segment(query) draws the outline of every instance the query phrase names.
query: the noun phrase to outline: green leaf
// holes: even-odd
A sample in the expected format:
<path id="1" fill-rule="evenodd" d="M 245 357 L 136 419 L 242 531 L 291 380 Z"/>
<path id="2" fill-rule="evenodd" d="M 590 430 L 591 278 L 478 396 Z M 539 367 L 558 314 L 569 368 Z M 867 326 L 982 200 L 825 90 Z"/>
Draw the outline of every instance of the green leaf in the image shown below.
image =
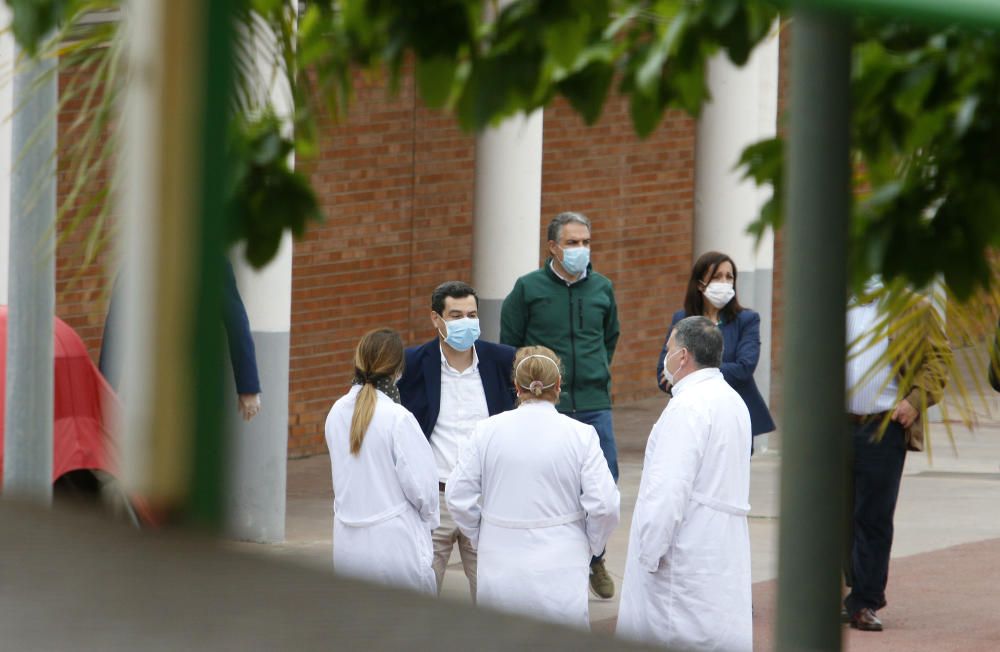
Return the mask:
<path id="1" fill-rule="evenodd" d="M 686 10 L 681 10 L 671 21 L 667 28 L 653 46 L 645 54 L 645 58 L 636 75 L 636 82 L 638 90 L 647 95 L 651 95 L 654 89 L 659 86 L 663 71 L 664 64 L 675 49 L 678 39 L 686 26 L 689 14 Z"/>
<path id="2" fill-rule="evenodd" d="M 603 39 L 608 40 L 617 36 L 621 30 L 635 19 L 640 10 L 638 6 L 632 5 L 624 12 L 618 15 L 605 29 L 602 34 Z"/>
<path id="3" fill-rule="evenodd" d="M 980 99 L 978 95 L 971 95 L 963 99 L 954 119 L 953 131 L 956 138 L 961 138 L 967 133 L 974 120 L 977 109 L 980 103 Z"/>
<path id="4" fill-rule="evenodd" d="M 715 28 L 720 29 L 730 23 L 742 3 L 742 0 L 709 0 L 705 2 L 705 10 L 709 17 L 711 23 Z"/>
<path id="5" fill-rule="evenodd" d="M 630 113 L 636 132 L 641 138 L 645 138 L 653 132 L 661 119 L 664 107 L 655 98 L 651 98 L 641 93 L 636 93 L 632 95 L 630 105 Z"/>
<path id="6" fill-rule="evenodd" d="M 676 102 L 679 106 L 692 116 L 698 116 L 703 103 L 710 98 L 706 77 L 703 68 L 704 60 L 700 59 L 690 67 L 673 70 L 664 83 L 669 85 Z"/>
<path id="7" fill-rule="evenodd" d="M 55 32 L 61 20 L 65 18 L 70 4 L 69 0 L 7 0 L 12 13 L 12 29 L 16 42 L 32 56 L 36 54 L 43 38 Z"/>
<path id="8" fill-rule="evenodd" d="M 426 104 L 432 108 L 438 108 L 444 105 L 450 97 L 457 65 L 456 61 L 449 57 L 436 57 L 429 59 L 421 59 L 417 61 L 415 70 L 417 83 L 421 96 Z"/>
<path id="9" fill-rule="evenodd" d="M 610 64 L 597 61 L 559 82 L 558 87 L 559 92 L 567 99 L 575 110 L 580 113 L 587 125 L 593 124 L 598 120 L 614 77 L 614 69 Z"/>
<path id="10" fill-rule="evenodd" d="M 579 14 L 575 19 L 560 21 L 547 26 L 544 30 L 543 43 L 550 56 L 558 65 L 564 68 L 569 68 L 573 66 L 579 53 L 587 46 L 591 28 L 588 14 Z"/>

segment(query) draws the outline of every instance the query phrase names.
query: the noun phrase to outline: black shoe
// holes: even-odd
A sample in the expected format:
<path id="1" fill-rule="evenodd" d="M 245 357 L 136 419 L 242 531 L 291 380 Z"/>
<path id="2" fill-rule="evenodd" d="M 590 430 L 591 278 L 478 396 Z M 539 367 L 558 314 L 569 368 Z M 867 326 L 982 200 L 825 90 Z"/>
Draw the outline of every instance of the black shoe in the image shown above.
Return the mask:
<path id="1" fill-rule="evenodd" d="M 861 631 L 883 631 L 883 626 L 881 621 L 875 614 L 874 610 L 866 607 L 855 612 L 850 619 L 850 626 Z"/>

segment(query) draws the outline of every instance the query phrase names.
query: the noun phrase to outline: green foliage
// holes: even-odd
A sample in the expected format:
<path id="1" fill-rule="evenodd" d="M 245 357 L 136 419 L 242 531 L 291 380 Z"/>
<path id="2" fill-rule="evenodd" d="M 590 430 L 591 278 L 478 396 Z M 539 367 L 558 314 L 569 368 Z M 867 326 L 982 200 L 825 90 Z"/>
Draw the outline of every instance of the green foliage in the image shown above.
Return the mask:
<path id="1" fill-rule="evenodd" d="M 70 0 L 6 0 L 13 13 L 12 27 L 13 33 L 18 45 L 32 55 L 36 53 L 43 39 L 55 32 L 59 25 L 63 23 L 69 14 L 71 7 L 75 3 Z"/>
<path id="2" fill-rule="evenodd" d="M 304 235 L 307 221 L 323 219 L 317 199 L 306 176 L 292 169 L 289 159 L 295 145 L 292 140 L 282 135 L 282 121 L 273 114 L 266 114 L 257 120 L 237 119 L 234 124 L 232 142 L 235 161 L 232 185 L 230 192 L 232 207 L 229 212 L 233 217 L 228 239 L 230 244 L 246 240 L 246 258 L 256 269 L 265 266 L 277 253 L 285 228 L 289 229 L 297 238 Z"/>
<path id="3" fill-rule="evenodd" d="M 853 115 L 851 129 L 855 168 L 856 199 L 850 228 L 850 267 L 854 288 L 875 272 L 888 279 L 901 278 L 916 287 L 925 287 L 938 273 L 959 299 L 969 298 L 976 289 L 990 287 L 992 275 L 987 252 L 1000 244 L 1000 160 L 994 154 L 1000 150 L 1000 79 L 995 72 L 1000 66 L 1000 43 L 995 30 L 939 29 L 871 19 L 857 25 L 852 68 Z M 783 153 L 774 141 L 747 149 L 741 162 L 752 179 L 782 187 Z M 781 196 L 778 192 L 751 230 L 758 233 L 781 224 Z"/>
<path id="4" fill-rule="evenodd" d="M 235 17 L 247 38 L 237 45 L 237 91 L 233 107 L 239 127 L 234 147 L 240 158 L 235 201 L 241 211 L 232 235 L 248 239 L 248 257 L 259 266 L 275 251 L 283 227 L 299 234 L 307 221 L 319 213 L 306 179 L 292 172 L 285 162 L 292 149 L 301 159 L 318 153 L 319 127 L 324 117 L 343 118 L 350 99 L 356 70 L 387 70 L 394 88 L 407 62 L 413 61 L 417 89 L 427 105 L 453 110 L 464 129 L 480 129 L 512 114 L 542 107 L 561 94 L 588 124 L 597 120 L 616 77 L 619 91 L 631 97 L 633 122 L 641 136 L 652 132 L 669 106 L 697 114 L 707 97 L 704 75 L 706 58 L 723 48 L 736 63 L 744 61 L 755 43 L 765 36 L 776 12 L 768 3 L 731 0 L 679 0 L 652 2 L 617 0 L 520 0 L 498 11 L 496 2 L 484 7 L 481 0 L 438 0 L 431 2 L 398 2 L 394 0 L 321 0 L 309 3 L 297 23 L 292 4 L 281 0 L 243 0 Z M 248 120 L 268 105 L 255 98 L 254 38 L 265 28 L 279 40 L 273 63 L 290 84 L 294 99 L 294 142 L 282 139 L 272 116 Z M 34 52 L 45 34 L 93 9 L 118 6 L 114 0 L 13 0 L 14 30 L 22 47 Z M 84 141 L 76 187 L 86 187 L 87 159 L 108 154 L 99 133 L 92 131 Z M 94 56 L 101 86 L 118 72 Z M 100 52 L 99 43 L 90 41 L 81 51 Z"/>
<path id="5" fill-rule="evenodd" d="M 343 0 L 339 12 L 315 9 L 316 30 L 341 45 L 351 64 L 369 70 L 385 69 L 395 84 L 408 61 L 414 62 L 417 87 L 426 105 L 452 110 L 465 130 L 479 130 L 514 114 L 546 106 L 556 95 L 562 95 L 589 125 L 597 120 L 616 78 L 619 92 L 629 97 L 634 126 L 641 137 L 653 132 L 667 108 L 678 108 L 696 116 L 708 95 L 704 73 L 707 59 L 722 49 L 736 64 L 745 62 L 753 47 L 766 36 L 777 14 L 770 2 L 733 0 L 520 0 L 498 9 L 498 2 L 484 3 L 479 0 L 439 0 L 435 2 L 397 2 L 393 0 Z M 317 68 L 319 87 L 340 90 L 345 82 L 343 67 Z"/>
<path id="6" fill-rule="evenodd" d="M 678 108 L 696 116 L 708 95 L 704 73 L 708 58 L 722 50 L 736 63 L 744 63 L 755 44 L 766 36 L 777 14 L 773 4 L 760 0 L 525 0 L 504 4 L 480 0 L 430 0 L 412 3 L 395 0 L 313 0 L 299 17 L 289 0 L 240 0 L 235 17 L 243 36 L 236 44 L 236 91 L 232 106 L 238 125 L 234 147 L 240 163 L 233 197 L 239 211 L 232 237 L 246 239 L 249 262 L 262 266 L 274 252 L 284 227 L 298 234 L 319 212 L 306 178 L 293 172 L 285 163 L 291 150 L 300 161 L 318 153 L 321 124 L 344 118 L 358 72 L 388 72 L 389 88 L 397 89 L 403 72 L 411 65 L 419 94 L 428 106 L 452 111 L 463 128 L 476 131 L 514 114 L 541 108 L 561 94 L 589 125 L 598 120 L 612 86 L 629 98 L 634 126 L 643 137 L 655 130 L 667 108 Z M 22 46 L 31 51 L 56 24 L 70 25 L 87 10 L 118 7 L 121 0 L 12 0 L 16 32 Z M 294 142 L 281 137 L 266 99 L 259 99 L 256 62 L 258 37 L 263 34 L 278 38 L 272 64 L 292 89 Z M 89 132 L 84 151 L 109 154 L 99 137 Z M 77 187 L 86 187 L 87 174 L 94 167 L 80 164 Z M 95 65 L 111 80 L 118 71 L 101 65 L 94 54 Z M 88 52 L 100 52 L 99 43 L 90 41 Z M 104 36 L 118 40 L 117 28 Z"/>

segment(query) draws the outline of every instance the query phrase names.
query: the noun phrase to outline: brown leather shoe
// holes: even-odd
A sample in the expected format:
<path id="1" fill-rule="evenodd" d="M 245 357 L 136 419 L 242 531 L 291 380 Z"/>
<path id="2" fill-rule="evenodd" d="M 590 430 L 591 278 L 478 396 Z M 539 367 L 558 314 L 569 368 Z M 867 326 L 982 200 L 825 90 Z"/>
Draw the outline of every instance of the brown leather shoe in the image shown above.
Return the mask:
<path id="1" fill-rule="evenodd" d="M 863 608 L 853 613 L 850 622 L 851 627 L 855 628 L 862 631 L 882 631 L 883 627 L 882 623 L 871 608 Z"/>

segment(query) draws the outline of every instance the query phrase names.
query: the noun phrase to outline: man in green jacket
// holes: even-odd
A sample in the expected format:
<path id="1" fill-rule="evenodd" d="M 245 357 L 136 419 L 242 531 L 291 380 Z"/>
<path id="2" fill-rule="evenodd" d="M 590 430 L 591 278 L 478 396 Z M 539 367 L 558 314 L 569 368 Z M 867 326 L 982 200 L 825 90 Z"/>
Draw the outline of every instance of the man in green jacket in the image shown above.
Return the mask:
<path id="1" fill-rule="evenodd" d="M 542 268 L 519 278 L 502 305 L 500 343 L 518 347 L 540 345 L 550 348 L 561 358 L 564 378 L 558 411 L 595 428 L 609 468 L 616 482 L 618 478 L 617 454 L 611 412 L 610 369 L 619 334 L 619 323 L 612 284 L 608 278 L 592 270 L 590 262 L 591 221 L 583 215 L 575 212 L 562 212 L 548 226 L 547 243 L 550 256 Z M 597 596 L 608 599 L 614 596 L 614 583 L 606 569 L 602 555 L 591 560 L 590 586 Z"/>

